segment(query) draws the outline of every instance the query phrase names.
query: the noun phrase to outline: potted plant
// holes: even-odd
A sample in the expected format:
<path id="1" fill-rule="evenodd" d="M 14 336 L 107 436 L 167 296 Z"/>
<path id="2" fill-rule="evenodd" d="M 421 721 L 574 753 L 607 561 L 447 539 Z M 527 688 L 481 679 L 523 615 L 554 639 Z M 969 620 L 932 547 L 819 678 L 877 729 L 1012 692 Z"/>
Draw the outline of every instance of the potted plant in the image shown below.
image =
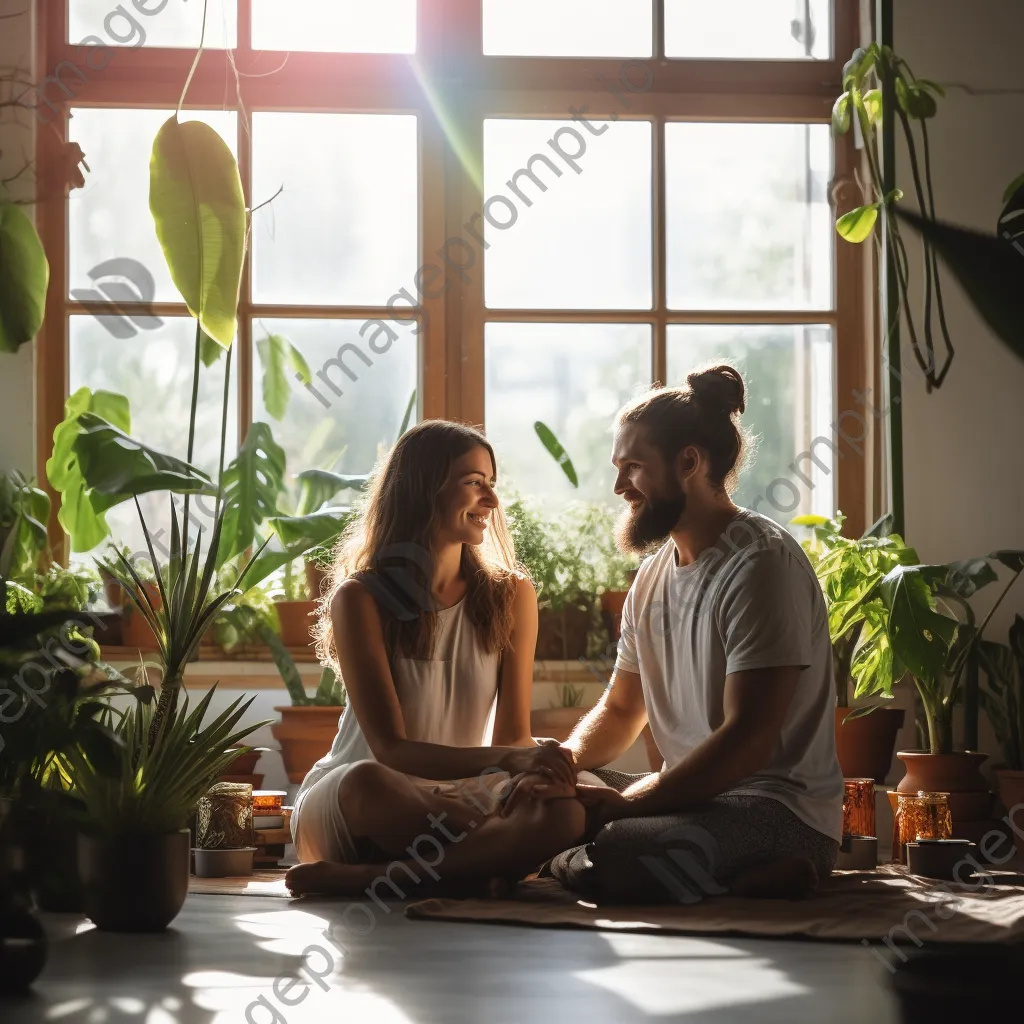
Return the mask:
<path id="1" fill-rule="evenodd" d="M 68 756 L 77 792 L 85 806 L 89 825 L 79 839 L 79 861 L 85 889 L 86 912 L 100 930 L 145 932 L 162 931 L 179 913 L 188 891 L 191 843 L 188 823 L 200 799 L 237 756 L 236 743 L 266 723 L 239 727 L 253 700 L 238 698 L 208 724 L 203 724 L 214 693 L 211 689 L 191 711 L 186 698 L 167 712 L 162 726 L 155 720 L 159 710 L 154 701 L 140 701 L 94 742 L 74 748 Z M 156 730 L 158 739 L 152 744 L 150 737 Z"/>
<path id="2" fill-rule="evenodd" d="M 517 557 L 529 573 L 538 593 L 539 618 L 536 656 L 538 660 L 576 660 L 586 655 L 588 637 L 594 620 L 595 588 L 592 568 L 582 556 L 586 540 L 572 528 L 571 521 L 580 517 L 567 509 L 558 523 L 545 520 L 535 505 L 517 494 L 505 507 Z"/>
<path id="3" fill-rule="evenodd" d="M 531 711 L 531 732 L 535 737 L 552 738 L 564 743 L 576 725 L 587 713 L 590 709 L 583 706 L 585 690 L 581 687 L 564 684 L 558 689 L 559 703 L 545 709 L 536 709 Z"/>
<path id="4" fill-rule="evenodd" d="M 291 699 L 291 705 L 275 707 L 282 720 L 272 725 L 272 732 L 280 746 L 286 772 L 291 783 L 301 783 L 312 766 L 329 751 L 337 730 L 340 718 L 345 709 L 346 697 L 343 683 L 329 666 L 323 666 L 316 691 L 312 697 L 307 694 L 296 664 L 281 639 L 267 629 L 264 637 Z"/>
<path id="5" fill-rule="evenodd" d="M 884 626 L 888 613 L 880 594 L 881 581 L 894 566 L 918 564 L 918 555 L 896 534 L 891 533 L 891 517 L 884 517 L 856 541 L 842 536 L 841 532 L 845 517 L 838 511 L 833 519 L 811 515 L 794 518 L 792 524 L 811 529 L 811 538 L 802 542 L 821 585 L 826 600 L 836 688 L 835 730 L 837 755 L 845 778 L 872 778 L 883 784 L 891 769 L 897 734 L 904 722 L 905 711 L 874 703 L 854 709 L 850 701 L 874 696 L 891 701 L 892 690 L 903 674 L 900 665 L 894 661 Z"/>
<path id="6" fill-rule="evenodd" d="M 878 590 L 889 614 L 884 625 L 895 663 L 909 673 L 919 697 L 927 749 L 897 752 L 908 770 L 897 792 L 938 791 L 948 793 L 954 826 L 969 827 L 988 818 L 992 798 L 980 768 L 988 756 L 977 749 L 979 642 L 989 621 L 1024 568 L 1024 552 L 1002 550 L 984 558 L 941 565 L 896 566 L 884 578 Z M 969 600 L 978 590 L 998 579 L 990 560 L 1010 568 L 1013 575 L 979 626 Z M 959 703 L 964 707 L 964 750 L 954 750 L 953 713 Z"/>
<path id="7" fill-rule="evenodd" d="M 983 707 L 999 742 L 1004 766 L 994 769 L 1002 805 L 1008 810 L 1024 803 L 1024 618 L 1017 614 L 1010 629 L 1008 645 L 982 640 L 979 645 L 980 660 L 985 682 L 979 693 Z"/>

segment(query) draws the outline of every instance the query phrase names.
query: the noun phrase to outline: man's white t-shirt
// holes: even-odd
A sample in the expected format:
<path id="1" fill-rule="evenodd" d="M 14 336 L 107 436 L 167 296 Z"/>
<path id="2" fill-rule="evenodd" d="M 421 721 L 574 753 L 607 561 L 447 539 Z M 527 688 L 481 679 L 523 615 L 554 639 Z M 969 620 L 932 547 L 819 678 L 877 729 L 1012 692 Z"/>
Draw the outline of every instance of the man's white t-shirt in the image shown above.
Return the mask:
<path id="1" fill-rule="evenodd" d="M 688 566 L 679 566 L 671 539 L 642 564 L 625 602 L 616 669 L 640 674 L 651 730 L 669 769 L 709 737 L 723 721 L 724 686 L 727 675 L 748 670 L 800 665 L 800 680 L 770 764 L 729 791 L 778 799 L 810 826 L 837 841 L 841 839 L 843 781 L 835 750 L 832 652 L 823 595 L 811 565 L 796 539 L 769 518 L 745 508 L 728 526 L 719 541 Z"/>

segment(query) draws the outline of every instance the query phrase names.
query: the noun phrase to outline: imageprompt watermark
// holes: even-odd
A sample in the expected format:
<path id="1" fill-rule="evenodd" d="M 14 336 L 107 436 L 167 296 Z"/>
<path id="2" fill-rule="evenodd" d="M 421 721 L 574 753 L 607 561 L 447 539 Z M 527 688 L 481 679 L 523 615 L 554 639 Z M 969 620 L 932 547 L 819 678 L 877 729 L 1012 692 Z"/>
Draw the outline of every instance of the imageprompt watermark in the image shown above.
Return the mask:
<path id="1" fill-rule="evenodd" d="M 925 944 L 911 925 L 919 928 L 926 927 L 933 935 L 939 931 L 939 926 L 925 910 L 915 908 L 905 914 L 901 923 L 894 925 L 881 940 L 904 965 L 909 959 L 896 944 L 895 939 L 900 935 L 920 949 Z M 954 867 L 952 872 L 954 886 L 962 893 L 989 895 L 995 882 L 994 876 L 987 872 L 972 854 L 968 853 Z M 961 909 L 962 899 L 943 881 L 928 888 L 924 896 L 933 901 L 927 905 L 939 922 L 952 919 Z M 1004 864 L 1017 854 L 1017 846 L 1011 842 L 1009 852 L 1001 855 L 999 850 L 1009 839 L 1005 832 L 993 828 L 982 837 L 979 848 L 986 861 L 997 866 Z M 1015 819 L 1016 814 L 1024 810 L 1023 803 L 1014 806 L 1002 820 L 1019 839 L 1024 839 L 1024 823 L 1018 824 Z M 860 944 L 869 948 L 875 957 L 894 975 L 899 967 L 892 959 L 885 957 L 868 939 L 862 939 Z M 964 874 L 969 869 L 972 874 Z"/>
<path id="2" fill-rule="evenodd" d="M 422 300 L 441 298 L 457 279 L 465 286 L 471 283 L 469 272 L 476 266 L 480 253 L 492 248 L 479 227 L 481 220 L 502 232 L 512 229 L 520 219 L 520 205 L 526 209 L 534 207 L 534 199 L 523 187 L 528 180 L 539 194 L 548 193 L 549 185 L 539 170 L 557 179 L 564 176 L 563 166 L 579 176 L 584 172 L 580 162 L 587 152 L 589 141 L 606 133 L 620 115 L 615 111 L 597 125 L 586 118 L 589 108 L 585 105 L 568 107 L 569 116 L 587 134 L 567 125 L 558 126 L 546 144 L 550 153 L 538 152 L 531 155 L 506 183 L 510 194 L 498 193 L 485 200 L 480 211 L 474 212 L 463 225 L 466 235 L 451 235 L 435 253 L 439 261 L 422 264 L 414 275 L 412 285 L 420 300 L 405 286 L 396 292 L 385 303 L 391 319 L 370 318 L 357 331 L 371 353 L 377 356 L 387 353 L 400 336 L 392 325 L 411 326 L 413 336 L 419 335 L 422 325 L 420 316 L 402 318 L 402 314 L 418 308 Z M 595 78 L 627 111 L 632 107 L 627 94 L 644 94 L 652 88 L 654 80 L 651 68 L 643 60 L 626 60 L 620 67 L 619 80 L 614 83 L 599 73 Z M 333 370 L 355 384 L 360 377 L 345 361 L 347 356 L 359 361 L 368 369 L 375 365 L 372 356 L 355 343 L 347 342 L 340 346 L 335 356 L 325 361 L 315 376 L 336 400 L 345 393 L 330 375 Z M 324 409 L 333 403 L 311 382 L 296 373 L 296 377 Z"/>
<path id="3" fill-rule="evenodd" d="M 37 121 L 42 124 L 51 123 L 40 107 L 46 107 L 52 114 L 60 114 L 60 109 L 51 97 L 54 86 L 63 95 L 64 101 L 76 99 L 76 88 L 91 81 L 89 73 L 98 74 L 108 66 L 122 46 L 133 48 L 144 46 L 147 38 L 144 19 L 151 18 L 161 13 L 171 0 L 127 0 L 112 8 L 102 21 L 107 40 L 96 34 L 88 35 L 77 44 L 80 62 L 64 60 L 57 64 L 52 73 L 20 97 L 18 102 L 23 106 L 34 111 Z M 71 84 L 62 76 L 70 77 Z M 28 102 L 34 95 L 35 103 Z M 185 4 L 189 0 L 176 0 Z M 74 116 L 67 112 L 68 119 Z"/>
<path id="4" fill-rule="evenodd" d="M 417 835 L 405 850 L 407 860 L 393 860 L 364 890 L 366 899 L 348 904 L 336 922 L 322 932 L 323 944 L 310 944 L 301 953 L 302 966 L 277 976 L 272 985 L 273 1000 L 262 994 L 246 1007 L 245 1020 L 250 1024 L 288 1024 L 283 1009 L 295 1008 L 305 1000 L 315 985 L 325 993 L 330 991 L 328 980 L 336 973 L 339 961 L 350 951 L 342 940 L 348 936 L 365 939 L 376 929 L 379 911 L 389 914 L 393 911 L 379 890 L 386 889 L 394 900 L 405 900 L 408 895 L 399 883 L 419 886 L 426 876 L 435 883 L 442 879 L 438 872 L 451 845 L 461 843 L 469 833 L 465 831 L 455 834 L 445 824 L 447 812 L 436 815 L 428 812 L 429 831 Z M 486 782 L 489 777 L 499 774 L 506 775 L 503 769 L 492 767 L 482 771 L 475 781 L 475 786 L 463 785 L 459 792 L 485 819 L 492 811 L 493 795 Z M 478 823 L 470 818 L 466 823 L 472 830 Z M 443 844 L 434 833 L 440 833 L 449 845 Z M 419 875 L 408 862 L 414 863 L 419 869 Z M 299 973 L 309 979 L 304 982 Z M 486 798 L 486 804 L 477 796 Z"/>

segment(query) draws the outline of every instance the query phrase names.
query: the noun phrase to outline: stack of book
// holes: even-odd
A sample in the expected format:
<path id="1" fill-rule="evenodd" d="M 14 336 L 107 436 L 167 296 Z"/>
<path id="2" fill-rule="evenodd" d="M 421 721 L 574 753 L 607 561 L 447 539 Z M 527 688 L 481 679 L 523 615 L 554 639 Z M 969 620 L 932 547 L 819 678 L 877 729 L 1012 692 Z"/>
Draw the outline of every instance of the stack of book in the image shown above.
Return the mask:
<path id="1" fill-rule="evenodd" d="M 253 824 L 255 832 L 255 843 L 257 850 L 254 860 L 257 866 L 266 867 L 276 867 L 285 854 L 285 846 L 292 842 L 290 830 L 290 818 L 291 808 L 284 808 L 284 800 L 287 794 L 282 791 L 256 790 L 253 794 Z"/>

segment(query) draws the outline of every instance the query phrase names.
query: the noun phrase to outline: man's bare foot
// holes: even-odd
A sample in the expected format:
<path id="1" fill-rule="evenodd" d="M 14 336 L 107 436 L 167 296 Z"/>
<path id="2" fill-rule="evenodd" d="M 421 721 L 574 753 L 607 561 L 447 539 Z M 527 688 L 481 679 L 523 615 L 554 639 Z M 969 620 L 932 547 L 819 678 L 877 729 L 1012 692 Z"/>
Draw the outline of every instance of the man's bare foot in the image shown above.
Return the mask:
<path id="1" fill-rule="evenodd" d="M 732 894 L 750 898 L 770 898 L 795 900 L 809 897 L 816 890 L 819 880 L 816 869 L 809 859 L 796 857 L 782 857 L 750 869 L 736 876 L 731 887 Z"/>
<path id="2" fill-rule="evenodd" d="M 325 861 L 319 861 L 295 865 L 286 873 L 285 884 L 295 896 L 313 893 L 343 896 L 357 896 L 363 893 L 367 884 L 366 879 L 366 866 L 337 863 Z"/>

